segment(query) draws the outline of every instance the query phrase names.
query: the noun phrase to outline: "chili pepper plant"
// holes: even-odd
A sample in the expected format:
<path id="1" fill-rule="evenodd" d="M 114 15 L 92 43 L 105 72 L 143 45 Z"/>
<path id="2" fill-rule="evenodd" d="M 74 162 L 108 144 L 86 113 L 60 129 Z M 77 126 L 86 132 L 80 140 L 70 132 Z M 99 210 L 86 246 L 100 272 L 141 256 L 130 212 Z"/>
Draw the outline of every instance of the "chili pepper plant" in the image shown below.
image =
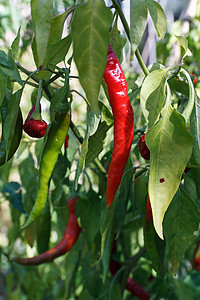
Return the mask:
<path id="1" fill-rule="evenodd" d="M 123 8 L 126 1 L 57 1 L 31 0 L 29 4 L 22 1 L 30 13 L 15 33 L 15 37 L 0 50 L 0 100 L 1 122 L 0 161 L 0 263 L 1 288 L 0 295 L 2 299 L 96 299 L 174 299 L 200 299 L 199 268 L 200 174 L 200 120 L 199 65 L 198 44 L 192 40 L 194 35 L 199 24 L 199 3 L 197 2 L 196 15 L 187 34 L 172 31 L 178 23 L 169 24 L 164 10 L 157 0 L 130 0 L 130 22 L 125 16 Z M 142 55 L 148 19 L 152 20 L 156 34 L 157 59 L 151 64 L 146 64 Z M 172 65 L 173 50 L 173 46 L 178 54 Z M 133 61 L 138 63 L 139 68 L 134 68 Z"/>

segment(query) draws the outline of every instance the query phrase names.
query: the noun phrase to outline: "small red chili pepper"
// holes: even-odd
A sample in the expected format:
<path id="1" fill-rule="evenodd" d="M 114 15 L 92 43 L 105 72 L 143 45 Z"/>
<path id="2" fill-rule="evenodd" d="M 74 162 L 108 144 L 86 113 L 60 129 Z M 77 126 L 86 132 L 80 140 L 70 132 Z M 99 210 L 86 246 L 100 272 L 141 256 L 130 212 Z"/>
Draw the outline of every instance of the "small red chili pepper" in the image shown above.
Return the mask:
<path id="1" fill-rule="evenodd" d="M 193 82 L 193 84 L 195 84 L 199 81 L 198 80 L 195 74 L 193 73 L 191 73 L 191 76 L 194 77 Z"/>
<path id="2" fill-rule="evenodd" d="M 140 153 L 143 158 L 147 160 L 150 160 L 150 151 L 146 144 L 145 139 L 145 134 L 141 136 L 138 142 L 139 150 Z"/>
<path id="3" fill-rule="evenodd" d="M 200 242 L 200 240 L 199 240 L 196 245 L 193 253 L 193 262 L 195 270 L 199 270 L 200 268 L 200 254 L 196 254 L 199 252 Z"/>
<path id="4" fill-rule="evenodd" d="M 108 171 L 108 178 L 106 194 L 106 200 L 107 208 L 109 208 L 112 203 L 115 196 L 117 190 L 120 184 L 124 169 L 126 165 L 129 155 L 132 143 L 134 132 L 134 116 L 132 107 L 128 95 L 126 79 L 120 64 L 111 46 L 109 44 L 106 67 L 104 73 L 104 79 L 106 83 L 108 90 L 109 99 L 113 114 L 114 122 L 114 144 L 111 161 Z"/>
<path id="5" fill-rule="evenodd" d="M 69 135 L 67 134 L 65 141 L 65 150 L 68 148 L 69 144 Z"/>
<path id="6" fill-rule="evenodd" d="M 21 257 L 13 258 L 12 260 L 19 264 L 24 265 L 37 265 L 51 261 L 58 257 L 62 256 L 72 248 L 76 242 L 79 236 L 81 231 L 81 227 L 79 226 L 75 212 L 75 206 L 76 200 L 79 198 L 71 198 L 68 203 L 69 213 L 69 218 L 66 229 L 64 235 L 62 239 L 54 248 L 50 249 L 45 252 L 31 258 L 19 258 Z"/>
<path id="7" fill-rule="evenodd" d="M 30 111 L 25 121 L 23 128 L 26 133 L 30 136 L 32 137 L 39 138 L 43 137 L 46 131 L 47 127 L 47 123 L 43 120 L 42 120 L 31 118 L 32 115 L 35 110 L 35 104 Z M 41 108 L 40 109 L 41 111 Z"/>

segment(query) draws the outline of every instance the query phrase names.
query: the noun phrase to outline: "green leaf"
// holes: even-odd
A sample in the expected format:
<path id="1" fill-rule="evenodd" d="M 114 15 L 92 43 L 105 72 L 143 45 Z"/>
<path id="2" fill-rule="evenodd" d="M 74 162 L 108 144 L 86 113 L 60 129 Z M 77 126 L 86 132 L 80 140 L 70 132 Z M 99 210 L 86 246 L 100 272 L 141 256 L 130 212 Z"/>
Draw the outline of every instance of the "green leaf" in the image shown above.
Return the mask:
<path id="1" fill-rule="evenodd" d="M 180 73 L 183 73 L 187 79 L 188 83 L 189 89 L 188 101 L 184 110 L 182 114 L 186 121 L 186 123 L 188 123 L 194 106 L 195 100 L 195 95 L 194 86 L 190 75 L 185 69 L 181 68 Z"/>
<path id="2" fill-rule="evenodd" d="M 188 248 L 195 239 L 194 231 L 198 229 L 200 219 L 200 215 L 199 211 L 197 207 L 194 203 L 189 195 L 183 189 L 179 189 L 169 207 L 166 213 L 164 221 L 164 236 L 165 234 L 167 244 L 169 259 L 172 265 L 173 272 L 176 273 L 181 259 Z"/>
<path id="3" fill-rule="evenodd" d="M 11 47 L 13 55 L 13 57 L 16 61 L 18 58 L 19 43 L 20 41 L 20 33 L 21 27 L 19 27 L 17 34 L 13 42 L 12 43 Z"/>
<path id="4" fill-rule="evenodd" d="M 9 54 L 7 55 L 4 51 L 0 51 L 0 68 L 3 72 L 5 74 L 15 80 L 21 85 L 23 86 L 23 83 L 19 74 L 19 72 L 16 64 L 13 57 L 12 50 L 9 50 Z"/>
<path id="5" fill-rule="evenodd" d="M 107 107 L 101 102 L 100 101 L 101 113 L 101 120 L 95 133 L 89 137 L 88 144 L 88 150 L 86 158 L 86 164 L 90 163 L 93 159 L 99 155 L 104 148 L 105 146 L 105 141 L 108 130 L 113 126 L 113 118 L 111 113 Z"/>
<path id="6" fill-rule="evenodd" d="M 131 0 L 130 5 L 130 31 L 131 45 L 133 53 L 134 54 L 136 50 L 139 45 L 144 33 L 146 27 L 147 21 L 147 10 L 145 0 Z"/>
<path id="7" fill-rule="evenodd" d="M 6 94 L 7 82 L 7 77 L 4 72 L 0 69 L 0 83 L 1 81 L 0 90 L 0 107 Z"/>
<path id="8" fill-rule="evenodd" d="M 159 237 L 163 239 L 163 235 L 162 224 L 165 213 L 180 184 L 182 174 L 191 155 L 193 144 L 193 139 L 186 129 L 185 120 L 176 110 L 171 107 L 170 103 L 167 103 L 162 112 L 162 117 L 157 124 L 154 125 L 151 130 L 147 132 L 145 140 L 147 145 L 150 150 L 150 164 L 149 187 L 149 194 L 153 215 L 154 225 L 155 229 L 159 236 Z"/>
<path id="9" fill-rule="evenodd" d="M 145 118 L 148 124 L 148 128 L 151 128 L 158 119 L 161 111 L 162 110 L 165 99 L 165 76 L 167 73 L 167 69 L 158 69 L 160 70 L 155 70 L 150 73 L 145 79 L 142 86 L 140 96 L 141 108 Z"/>
<path id="10" fill-rule="evenodd" d="M 146 0 L 147 6 L 152 19 L 157 32 L 159 38 L 163 39 L 165 37 L 166 29 L 167 22 L 166 19 L 164 12 L 162 8 L 158 2 L 151 0 Z"/>
<path id="11" fill-rule="evenodd" d="M 113 50 L 118 58 L 119 62 L 121 63 L 123 59 L 123 50 L 122 52 L 124 45 L 125 47 L 126 42 L 126 38 L 119 33 L 121 32 L 117 29 L 117 25 L 116 23 L 116 27 L 112 28 L 111 34 L 112 38 L 112 46 Z"/>
<path id="12" fill-rule="evenodd" d="M 187 283 L 179 280 L 174 280 L 175 288 L 175 294 L 177 295 L 178 299 L 178 300 L 187 299 L 197 299 L 196 291 L 193 286 L 188 284 L 188 281 Z"/>
<path id="13" fill-rule="evenodd" d="M 122 228 L 123 222 L 127 212 L 127 205 L 129 198 L 129 193 L 132 185 L 134 181 L 135 174 L 135 170 L 133 167 L 132 169 L 133 163 L 129 156 L 129 158 L 125 168 L 124 173 L 121 184 L 120 185 L 119 197 L 117 197 L 121 200 L 117 202 L 115 212 L 117 221 L 116 236 L 116 240 L 120 234 Z"/>
<path id="14" fill-rule="evenodd" d="M 102 222 L 100 230 L 101 232 L 101 252 L 100 259 L 102 258 L 106 245 L 107 238 L 110 236 L 110 229 L 112 232 L 112 228 L 114 228 L 115 222 L 115 213 L 116 201 L 114 201 L 109 209 L 107 209 L 105 208 L 102 214 Z M 106 204 L 105 205 L 106 207 Z"/>
<path id="15" fill-rule="evenodd" d="M 80 216 L 82 228 L 84 229 L 88 246 L 91 247 L 95 237 L 98 232 L 99 232 L 100 228 L 100 221 L 101 207 L 101 203 L 98 196 L 94 191 L 90 190 L 88 194 L 88 199 L 81 199 L 77 205 L 78 210 L 77 211 Z"/>
<path id="16" fill-rule="evenodd" d="M 6 149 L 6 161 L 11 147 L 14 134 L 14 132 L 13 128 L 16 128 L 14 127 L 19 125 L 17 123 L 16 125 L 18 115 L 19 107 L 20 102 L 22 93 L 22 89 L 20 89 L 10 96 L 7 105 L 7 114 L 4 122 L 3 129 L 3 135 L 5 143 Z"/>
<path id="17" fill-rule="evenodd" d="M 77 190 L 78 184 L 78 180 L 85 167 L 85 161 L 88 149 L 88 140 L 86 140 L 88 139 L 84 140 L 81 147 L 81 151 L 79 160 L 78 165 L 76 172 L 75 180 L 74 182 L 75 190 Z"/>
<path id="18" fill-rule="evenodd" d="M 85 92 L 92 109 L 96 115 L 99 115 L 98 102 L 98 96 L 103 77 L 104 70 L 105 70 L 109 39 L 109 32 L 112 16 L 110 9 L 105 7 L 104 1 L 98 0 L 99 1 L 89 0 L 87 3 L 77 8 L 72 22 L 71 29 L 72 38 L 73 42 L 74 58 L 79 74 L 80 82 Z"/>
<path id="19" fill-rule="evenodd" d="M 69 35 L 63 39 L 60 40 L 54 44 L 48 47 L 47 50 L 44 65 L 45 66 L 49 63 L 55 65 L 62 61 L 64 61 L 65 57 L 68 52 L 69 48 L 71 44 L 71 36 Z"/>
<path id="20" fill-rule="evenodd" d="M 42 211 L 41 217 L 37 220 L 36 225 L 36 233 L 37 249 L 39 253 L 42 253 L 48 250 L 49 248 L 49 244 L 51 229 L 51 218 L 50 209 L 49 205 L 47 205 L 44 211 L 43 213 Z M 29 228 L 28 226 L 27 230 Z M 34 225 L 33 223 L 32 225 Z"/>
<path id="21" fill-rule="evenodd" d="M 152 264 L 157 273 L 163 272 L 162 271 L 162 265 L 164 260 L 163 251 L 164 253 L 165 242 L 160 239 L 159 238 L 157 234 L 153 225 L 153 220 L 151 221 L 149 220 L 148 222 L 145 218 L 143 233 L 144 231 L 144 244 L 150 258 L 152 262 Z"/>
<path id="22" fill-rule="evenodd" d="M 2 50 L 0 52 L 0 67 L 2 68 L 3 66 L 13 70 L 13 66 L 7 54 Z"/>
<path id="23" fill-rule="evenodd" d="M 193 152 L 193 156 L 197 164 L 200 166 L 200 134 L 199 136 L 200 130 L 200 99 L 196 94 L 195 100 L 195 104 L 191 117 L 191 123 L 190 130 L 194 140 Z"/>
<path id="24" fill-rule="evenodd" d="M 109 227 L 109 228 L 106 235 L 106 238 L 104 250 L 102 258 L 103 270 L 103 280 L 105 281 L 106 276 L 109 270 L 110 260 L 111 252 L 113 244 L 114 235 L 115 233 L 114 229 L 114 224 L 113 222 L 111 227 Z"/>
<path id="25" fill-rule="evenodd" d="M 192 56 L 192 54 L 190 50 L 188 48 L 188 42 L 186 38 L 182 36 L 177 36 L 175 35 L 177 39 L 180 44 L 180 45 L 184 50 L 185 52 L 182 58 L 182 60 L 183 60 L 185 56 Z"/>
<path id="26" fill-rule="evenodd" d="M 52 10 L 53 2 L 52 0 L 31 0 L 31 10 L 33 25 L 35 36 L 35 46 L 36 46 L 35 50 L 37 54 L 38 61 L 35 61 L 37 66 L 38 67 L 42 66 L 44 62 L 49 40 L 51 25 L 51 21 L 53 14 Z"/>

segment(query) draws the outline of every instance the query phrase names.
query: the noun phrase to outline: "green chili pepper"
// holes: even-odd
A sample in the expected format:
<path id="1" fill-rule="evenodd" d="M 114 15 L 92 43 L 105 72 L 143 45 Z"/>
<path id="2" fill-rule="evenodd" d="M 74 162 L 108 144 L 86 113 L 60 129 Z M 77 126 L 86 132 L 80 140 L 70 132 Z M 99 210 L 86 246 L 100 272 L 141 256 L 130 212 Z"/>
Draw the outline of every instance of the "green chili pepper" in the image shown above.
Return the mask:
<path id="1" fill-rule="evenodd" d="M 22 114 L 20 108 L 19 109 L 16 124 L 14 131 L 14 135 L 12 140 L 10 150 L 7 159 L 7 161 L 11 159 L 15 153 L 19 146 L 21 139 L 22 134 L 23 124 Z M 0 166 L 6 163 L 6 146 L 5 141 L 2 134 L 0 145 Z M 3 124 L 5 120 L 7 113 L 7 107 L 1 106 L 2 127 L 2 133 L 3 131 Z"/>
<path id="2" fill-rule="evenodd" d="M 43 151 L 40 164 L 39 176 L 38 185 L 38 190 L 35 203 L 29 216 L 26 222 L 22 227 L 22 229 L 26 228 L 38 218 L 42 211 L 45 205 L 48 193 L 48 189 L 51 176 L 59 154 L 62 146 L 65 141 L 69 126 L 70 122 L 70 117 L 69 113 L 64 113 L 62 114 L 56 114 L 54 119 L 52 122 L 48 135 Z"/>

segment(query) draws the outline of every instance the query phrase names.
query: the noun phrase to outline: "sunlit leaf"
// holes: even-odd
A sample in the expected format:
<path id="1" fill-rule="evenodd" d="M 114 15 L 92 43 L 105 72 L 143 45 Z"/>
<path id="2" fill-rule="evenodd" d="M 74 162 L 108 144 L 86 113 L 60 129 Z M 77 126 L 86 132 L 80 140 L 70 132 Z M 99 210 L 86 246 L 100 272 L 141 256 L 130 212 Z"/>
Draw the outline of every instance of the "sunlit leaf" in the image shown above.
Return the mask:
<path id="1" fill-rule="evenodd" d="M 112 15 L 109 9 L 105 7 L 104 1 L 99 1 L 89 0 L 86 4 L 76 9 L 71 28 L 72 39 L 73 41 L 74 58 L 79 74 L 80 82 L 86 94 L 88 100 L 95 114 L 99 115 L 98 102 L 98 98 L 101 82 L 102 84 L 103 75 L 105 67 L 109 41 L 109 32 L 111 21 L 111 17 Z"/>
<path id="2" fill-rule="evenodd" d="M 163 107 L 163 106 L 165 99 L 165 90 L 164 92 L 165 84 L 165 76 L 168 70 L 164 69 L 158 69 L 160 70 L 155 70 L 150 73 L 145 79 L 142 86 L 140 96 L 141 109 L 148 124 L 148 127 L 151 128 L 158 119 L 158 118 Z"/>
<path id="3" fill-rule="evenodd" d="M 151 203 L 153 215 L 154 225 L 157 233 L 163 240 L 163 235 L 162 224 L 164 215 L 180 184 L 182 174 L 190 157 L 192 152 L 193 142 L 192 136 L 187 131 L 184 118 L 174 109 L 173 109 L 169 102 L 162 111 L 162 117 L 157 124 L 153 126 L 151 130 L 147 132 L 145 140 L 150 151 L 150 165 L 149 188 L 149 195 Z"/>
<path id="4" fill-rule="evenodd" d="M 145 0 L 131 0 L 130 5 L 130 31 L 131 45 L 133 54 L 139 45 L 144 33 L 146 27 L 147 21 L 147 10 Z"/>

